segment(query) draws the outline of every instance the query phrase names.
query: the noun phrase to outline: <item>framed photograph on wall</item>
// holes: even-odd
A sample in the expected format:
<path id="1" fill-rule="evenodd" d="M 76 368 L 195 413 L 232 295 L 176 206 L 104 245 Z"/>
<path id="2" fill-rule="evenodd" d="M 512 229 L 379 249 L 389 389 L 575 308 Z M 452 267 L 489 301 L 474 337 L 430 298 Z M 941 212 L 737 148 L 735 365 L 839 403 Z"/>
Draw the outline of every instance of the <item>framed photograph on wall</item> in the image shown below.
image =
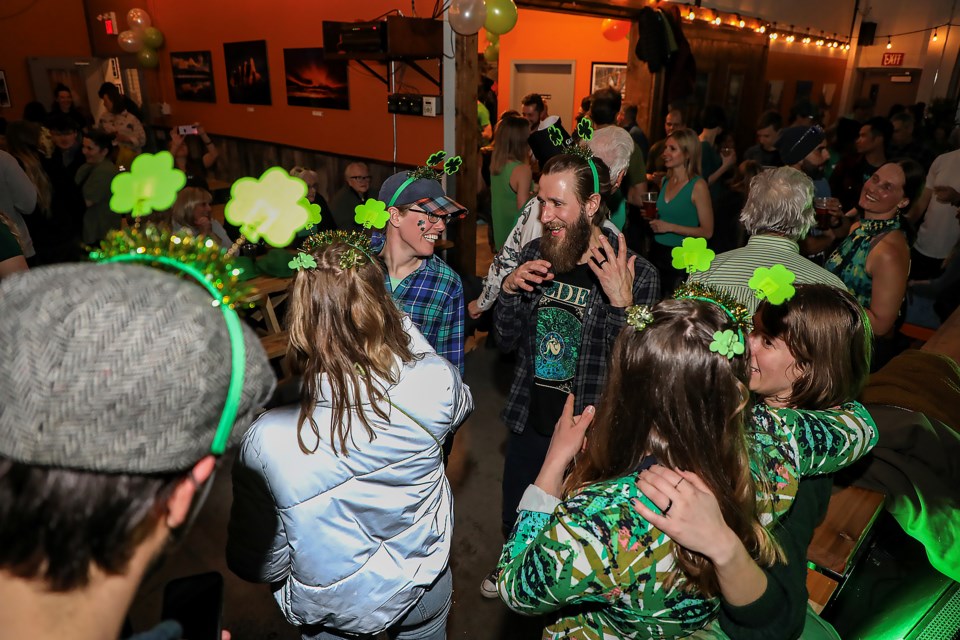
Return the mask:
<path id="1" fill-rule="evenodd" d="M 211 51 L 193 51 L 191 52 L 171 52 L 170 54 L 175 93 L 178 100 L 215 103 L 216 99 L 212 69 Z"/>
<path id="2" fill-rule="evenodd" d="M 324 60 L 323 48 L 293 48 L 284 50 L 285 85 L 288 105 L 318 108 L 349 109 L 348 60 Z"/>
<path id="3" fill-rule="evenodd" d="M 591 92 L 607 87 L 615 88 L 623 96 L 625 92 L 627 65 L 622 63 L 616 63 L 594 62 L 591 67 Z"/>
<path id="4" fill-rule="evenodd" d="M 8 108 L 11 107 L 11 103 L 8 86 L 7 85 L 4 71 L 0 70 L 0 107 Z"/>
<path id="5" fill-rule="evenodd" d="M 224 50 L 229 102 L 236 104 L 271 105 L 271 100 L 267 59 L 267 44 L 265 40 L 224 43 Z"/>

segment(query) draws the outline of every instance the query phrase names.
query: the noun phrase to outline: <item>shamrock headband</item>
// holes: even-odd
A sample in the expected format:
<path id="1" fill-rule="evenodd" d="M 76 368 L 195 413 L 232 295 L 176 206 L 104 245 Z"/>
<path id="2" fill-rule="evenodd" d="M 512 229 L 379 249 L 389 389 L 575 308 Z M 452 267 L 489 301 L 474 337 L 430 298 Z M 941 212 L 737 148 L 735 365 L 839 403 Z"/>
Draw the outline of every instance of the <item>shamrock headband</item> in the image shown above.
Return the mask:
<path id="1" fill-rule="evenodd" d="M 745 352 L 744 328 L 750 329 L 751 321 L 750 310 L 730 296 L 721 291 L 699 283 L 685 283 L 678 288 L 674 295 L 674 299 L 681 300 L 687 299 L 709 303 L 721 309 L 734 325 L 735 333 L 733 328 L 715 332 L 712 341 L 709 346 L 711 352 L 715 352 L 730 359 Z"/>
<path id="2" fill-rule="evenodd" d="M 593 193 L 600 193 L 600 186 L 599 175 L 593 157 L 593 153 L 589 146 L 574 144 L 572 137 L 565 140 L 562 130 L 554 124 L 546 129 L 550 140 L 555 147 L 562 149 L 563 153 L 580 157 L 586 160 L 591 170 L 593 179 Z M 578 137 L 584 141 L 590 141 L 595 133 L 592 121 L 586 116 L 579 121 L 576 131 Z"/>
<path id="3" fill-rule="evenodd" d="M 188 275 L 204 287 L 214 300 L 214 306 L 219 307 L 226 323 L 231 349 L 231 372 L 226 399 L 211 446 L 211 453 L 218 456 L 224 454 L 241 401 L 245 372 L 246 352 L 241 321 L 235 309 L 238 300 L 247 297 L 236 282 L 241 270 L 233 267 L 229 260 L 212 239 L 192 236 L 188 233 L 171 234 L 151 226 L 142 230 L 136 229 L 110 232 L 99 249 L 91 252 L 90 257 L 97 262 L 108 263 L 141 262 L 170 269 Z"/>
<path id="4" fill-rule="evenodd" d="M 364 233 L 360 231 L 325 231 L 310 236 L 303 242 L 303 248 L 311 252 L 334 243 L 340 242 L 350 247 L 340 255 L 339 266 L 342 270 L 351 269 L 367 262 L 376 263 L 372 252 L 370 238 Z M 315 257 L 301 250 L 295 258 L 288 263 L 288 267 L 300 270 L 317 268 Z"/>
<path id="5" fill-rule="evenodd" d="M 408 177 L 393 194 L 386 208 L 393 207 L 402 192 L 412 183 L 421 179 L 431 179 L 439 181 L 444 174 L 452 175 L 459 171 L 462 164 L 462 159 L 459 155 L 448 158 L 445 151 L 440 150 L 430 155 L 425 165 L 418 168 L 408 173 Z"/>

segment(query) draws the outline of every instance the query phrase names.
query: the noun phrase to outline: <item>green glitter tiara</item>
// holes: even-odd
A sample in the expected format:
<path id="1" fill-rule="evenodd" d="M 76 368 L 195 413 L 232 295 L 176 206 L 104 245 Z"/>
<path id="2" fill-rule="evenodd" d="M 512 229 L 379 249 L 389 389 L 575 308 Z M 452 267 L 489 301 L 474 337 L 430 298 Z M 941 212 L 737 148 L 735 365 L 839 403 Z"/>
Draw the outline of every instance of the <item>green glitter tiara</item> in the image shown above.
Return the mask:
<path id="1" fill-rule="evenodd" d="M 231 373 L 225 401 L 211 445 L 211 453 L 218 456 L 224 454 L 241 401 L 246 362 L 246 348 L 241 321 L 236 311 L 237 306 L 249 307 L 253 304 L 250 299 L 254 289 L 238 281 L 242 270 L 234 265 L 232 257 L 225 253 L 214 239 L 184 231 L 174 233 L 152 225 L 147 225 L 109 232 L 98 248 L 89 253 L 92 260 L 104 263 L 140 262 L 171 272 L 188 276 L 202 286 L 213 298 L 213 304 L 220 309 L 226 325 L 231 349 Z"/>
<path id="2" fill-rule="evenodd" d="M 563 133 L 560 128 L 552 124 L 547 130 L 549 140 L 556 147 L 562 150 L 562 153 L 579 157 L 586 160 L 591 170 L 593 179 L 594 193 L 600 193 L 599 175 L 595 164 L 593 151 L 586 145 L 574 143 L 572 138 L 564 139 Z M 584 141 L 590 141 L 594 133 L 594 127 L 590 118 L 585 116 L 579 121 L 576 131 L 579 138 Z"/>
<path id="3" fill-rule="evenodd" d="M 407 186 L 416 181 L 422 179 L 427 180 L 431 179 L 439 182 L 444 175 L 452 175 L 458 172 L 462 165 L 462 159 L 459 155 L 448 158 L 445 151 L 439 150 L 429 156 L 425 164 L 407 173 L 408 177 L 395 192 L 386 208 L 393 207 L 399 196 Z"/>
<path id="4" fill-rule="evenodd" d="M 339 261 L 339 267 L 344 270 L 351 269 L 367 262 L 376 263 L 371 246 L 371 241 L 369 236 L 361 231 L 348 231 L 336 230 L 334 231 L 324 231 L 310 236 L 303 242 L 303 250 L 289 264 L 290 268 L 295 268 L 299 270 L 316 268 L 317 264 L 311 253 L 338 242 L 347 245 L 348 249 L 341 254 Z"/>
<path id="5" fill-rule="evenodd" d="M 748 308 L 733 297 L 722 291 L 701 283 L 693 282 L 681 284 L 675 292 L 673 297 L 678 300 L 688 299 L 710 303 L 720 308 L 733 324 L 734 328 L 715 332 L 712 341 L 709 346 L 710 350 L 730 359 L 745 352 L 745 344 L 744 331 L 749 332 L 752 325 L 752 316 Z"/>

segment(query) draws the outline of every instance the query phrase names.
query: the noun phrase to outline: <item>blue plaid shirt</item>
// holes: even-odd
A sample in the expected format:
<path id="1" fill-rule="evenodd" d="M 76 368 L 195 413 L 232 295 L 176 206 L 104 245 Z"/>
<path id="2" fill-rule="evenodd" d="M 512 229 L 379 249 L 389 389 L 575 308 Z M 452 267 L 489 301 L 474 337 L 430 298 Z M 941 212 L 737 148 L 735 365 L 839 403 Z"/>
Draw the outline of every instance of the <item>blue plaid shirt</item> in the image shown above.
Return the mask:
<path id="1" fill-rule="evenodd" d="M 537 314 L 543 289 L 537 288 L 533 293 L 522 291 L 512 295 L 501 289 L 497 304 L 494 308 L 494 326 L 501 350 L 507 352 L 518 351 L 518 358 L 514 377 L 506 407 L 500 416 L 514 433 L 522 433 L 527 426 L 530 413 L 530 400 L 534 379 L 534 363 L 537 350 L 536 339 Z M 594 280 L 582 329 L 580 354 L 573 382 L 575 398 L 575 414 L 581 414 L 587 405 L 598 405 L 604 385 L 613 344 L 626 322 L 625 309 L 612 306 L 596 280 Z M 646 259 L 637 256 L 633 286 L 633 304 L 653 305 L 659 298 L 660 280 L 658 272 Z M 540 258 L 540 239 L 538 238 L 523 246 L 517 265 Z M 617 236 L 611 231 L 603 229 L 615 252 L 618 246 Z M 636 255 L 631 250 L 627 256 Z"/>
<path id="2" fill-rule="evenodd" d="M 385 286 L 403 312 L 407 314 L 439 355 L 445 358 L 464 373 L 464 297 L 461 279 L 447 264 L 435 255 L 422 259 L 420 266 L 405 278 L 393 289 L 387 268 L 383 266 Z M 373 233 L 372 249 L 379 253 L 384 246 L 385 236 L 381 233 Z"/>

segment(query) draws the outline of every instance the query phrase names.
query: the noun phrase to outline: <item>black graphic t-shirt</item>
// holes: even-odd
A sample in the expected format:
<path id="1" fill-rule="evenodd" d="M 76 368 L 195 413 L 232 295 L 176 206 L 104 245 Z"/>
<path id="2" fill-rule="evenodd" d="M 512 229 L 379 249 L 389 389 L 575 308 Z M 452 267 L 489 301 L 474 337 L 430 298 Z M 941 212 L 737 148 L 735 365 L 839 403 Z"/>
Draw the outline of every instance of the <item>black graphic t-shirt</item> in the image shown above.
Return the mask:
<path id="1" fill-rule="evenodd" d="M 562 412 L 567 394 L 573 392 L 573 382 L 581 350 L 581 339 L 584 316 L 593 281 L 589 267 L 584 264 L 567 273 L 558 275 L 544 291 L 538 305 L 534 365 L 535 371 L 531 396 L 531 426 L 541 435 L 551 435 Z"/>

